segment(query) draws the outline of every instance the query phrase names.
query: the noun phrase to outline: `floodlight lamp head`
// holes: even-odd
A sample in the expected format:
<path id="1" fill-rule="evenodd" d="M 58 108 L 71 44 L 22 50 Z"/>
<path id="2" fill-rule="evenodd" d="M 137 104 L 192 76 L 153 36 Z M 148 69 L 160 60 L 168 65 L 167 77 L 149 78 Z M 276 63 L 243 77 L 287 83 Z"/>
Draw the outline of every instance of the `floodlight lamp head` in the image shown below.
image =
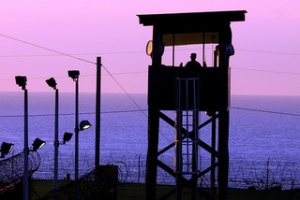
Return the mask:
<path id="1" fill-rule="evenodd" d="M 68 76 L 72 78 L 74 80 L 72 81 L 77 81 L 79 77 L 80 72 L 77 70 L 72 70 L 68 71 Z"/>
<path id="2" fill-rule="evenodd" d="M 17 85 L 21 87 L 22 87 L 23 91 L 25 88 L 27 83 L 27 79 L 26 76 L 16 76 L 15 79 Z"/>
<path id="3" fill-rule="evenodd" d="M 51 78 L 46 80 L 46 83 L 49 85 L 47 86 L 54 88 L 52 89 L 56 89 L 56 86 L 57 84 L 54 78 L 53 77 Z"/>
<path id="4" fill-rule="evenodd" d="M 35 150 L 42 148 L 46 143 L 46 142 L 38 138 L 36 138 L 33 143 L 32 145 L 33 147 L 33 151 L 37 151 Z"/>
<path id="5" fill-rule="evenodd" d="M 81 131 L 84 130 L 85 130 L 91 127 L 91 125 L 89 121 L 87 120 L 83 120 L 82 122 L 81 120 L 79 127 Z"/>
<path id="6" fill-rule="evenodd" d="M 3 142 L 1 146 L 1 158 L 4 158 L 6 154 L 10 153 L 14 146 L 14 144 L 10 143 Z"/>
<path id="7" fill-rule="evenodd" d="M 62 144 L 66 144 L 66 142 L 67 142 L 72 138 L 73 134 L 74 133 L 65 132 L 63 138 L 63 140 Z"/>

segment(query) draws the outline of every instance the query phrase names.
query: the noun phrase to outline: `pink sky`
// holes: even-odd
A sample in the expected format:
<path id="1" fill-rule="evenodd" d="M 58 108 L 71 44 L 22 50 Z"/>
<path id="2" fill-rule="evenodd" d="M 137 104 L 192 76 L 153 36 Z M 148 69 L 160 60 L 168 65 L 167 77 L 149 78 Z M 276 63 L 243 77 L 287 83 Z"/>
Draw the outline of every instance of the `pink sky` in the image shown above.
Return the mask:
<path id="1" fill-rule="evenodd" d="M 300 95 L 300 51 L 298 45 L 300 30 L 300 15 L 297 9 L 300 8 L 299 0 L 280 1 L 282 0 L 262 1 L 255 3 L 251 0 L 215 0 L 191 1 L 167 0 L 139 1 L 135 0 L 123 1 L 94 0 L 80 1 L 42 1 L 38 0 L 22 1 L 0 1 L 0 70 L 0 91 L 20 91 L 14 80 L 15 75 L 23 75 L 28 77 L 28 91 L 52 92 L 44 81 L 53 76 L 57 81 L 59 90 L 65 92 L 74 92 L 74 82 L 67 76 L 67 71 L 74 69 L 80 70 L 80 92 L 95 92 L 95 69 L 96 56 L 101 57 L 104 66 L 128 93 L 147 93 L 147 66 L 152 62 L 145 52 L 145 45 L 152 36 L 152 27 L 145 27 L 140 24 L 137 14 L 149 14 L 195 12 L 234 10 L 247 10 L 246 22 L 232 22 L 233 42 L 236 53 L 231 59 L 230 65 L 232 69 L 231 90 L 232 94 L 279 95 Z M 103 69 L 102 92 L 124 92 Z M 184 63 L 188 61 L 190 53 L 202 48 L 191 46 L 179 48 L 174 64 Z M 73 56 L 73 57 L 66 56 L 27 44 L 29 43 L 39 46 Z M 171 63 L 171 58 L 168 53 L 170 49 L 166 48 L 164 62 Z M 211 46 L 207 46 L 208 58 L 211 53 Z M 16 40 L 7 37 L 17 38 Z"/>

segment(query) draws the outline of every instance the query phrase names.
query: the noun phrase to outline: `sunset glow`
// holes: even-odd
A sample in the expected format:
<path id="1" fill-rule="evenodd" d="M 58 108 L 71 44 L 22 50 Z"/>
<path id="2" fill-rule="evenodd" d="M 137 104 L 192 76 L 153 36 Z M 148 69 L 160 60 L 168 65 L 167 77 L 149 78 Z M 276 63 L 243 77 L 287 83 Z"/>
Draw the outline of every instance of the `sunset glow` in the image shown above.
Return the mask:
<path id="1" fill-rule="evenodd" d="M 127 1 L 97 1 L 93 0 L 85 1 L 55 1 L 43 2 L 35 0 L 26 2 L 14 1 L 4 1 L 0 3 L 1 22 L 0 35 L 0 67 L 2 71 L 0 75 L 0 91 L 19 91 L 14 82 L 14 76 L 20 75 L 27 76 L 29 91 L 45 92 L 49 90 L 44 81 L 52 76 L 56 79 L 58 88 L 64 92 L 74 92 L 73 84 L 66 75 L 68 70 L 80 70 L 80 91 L 89 92 L 95 92 L 96 57 L 102 57 L 102 92 L 116 92 L 147 93 L 147 68 L 152 59 L 145 52 L 146 45 L 152 36 L 152 28 L 142 26 L 138 20 L 137 14 L 200 12 L 234 10 L 247 10 L 245 22 L 236 22 L 231 25 L 233 33 L 233 43 L 235 50 L 235 55 L 231 57 L 230 64 L 232 73 L 231 80 L 231 94 L 268 95 L 300 95 L 300 68 L 300 52 L 297 43 L 300 32 L 300 15 L 297 9 L 300 5 L 299 1 L 293 0 L 288 2 L 278 1 L 262 1 L 258 3 L 249 0 L 243 1 L 236 0 L 228 1 L 220 1 L 216 0 L 208 1 L 152 1 L 144 2 L 131 0 Z M 188 62 L 191 51 L 202 52 L 202 47 L 192 46 L 178 47 L 175 64 Z M 163 60 L 167 63 L 171 63 L 170 50 L 166 48 Z M 211 57 L 213 46 L 206 46 L 206 58 Z"/>

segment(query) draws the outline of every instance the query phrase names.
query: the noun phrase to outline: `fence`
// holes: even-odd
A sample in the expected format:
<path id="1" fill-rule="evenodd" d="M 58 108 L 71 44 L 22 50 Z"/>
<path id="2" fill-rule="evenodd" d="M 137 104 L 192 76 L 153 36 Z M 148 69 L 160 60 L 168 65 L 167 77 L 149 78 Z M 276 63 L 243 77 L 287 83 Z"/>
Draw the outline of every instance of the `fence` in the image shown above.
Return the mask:
<path id="1" fill-rule="evenodd" d="M 230 188 L 237 188 L 244 189 L 252 187 L 258 190 L 268 189 L 274 187 L 280 187 L 284 190 L 300 188 L 300 175 L 299 171 L 300 167 L 300 163 L 294 162 L 275 161 L 268 158 L 264 161 L 230 160 L 229 175 L 229 182 L 228 184 Z M 102 159 L 106 161 L 101 163 L 101 165 L 113 165 L 118 166 L 119 175 L 118 176 L 119 182 L 124 183 L 145 183 L 146 165 L 146 156 L 142 154 L 138 154 L 132 157 L 133 156 L 125 155 L 114 156 L 108 155 Z M 157 180 L 158 184 L 167 185 L 174 185 L 175 181 L 173 177 L 158 167 L 157 176 Z M 53 177 L 53 170 L 47 170 L 43 161 L 39 170 L 34 173 L 33 178 L 51 180 Z M 89 172 L 94 167 L 92 161 L 94 157 L 88 156 L 86 153 L 85 158 L 86 159 L 81 162 L 79 174 L 83 175 Z M 73 163 L 70 161 L 69 165 L 63 164 L 64 168 L 60 168 L 59 172 L 61 179 L 65 179 L 66 175 L 73 171 L 74 167 Z M 210 173 L 208 173 L 201 177 L 199 181 L 200 186 L 205 187 L 210 187 Z M 165 163 L 170 163 L 170 168 L 174 167 L 172 158 L 160 157 L 160 159 Z M 202 158 L 201 164 L 204 170 L 210 163 L 210 158 Z"/>
<path id="2" fill-rule="evenodd" d="M 81 198 L 96 199 L 96 196 L 106 196 L 106 199 L 114 198 L 114 187 L 118 184 L 126 183 L 145 184 L 146 164 L 145 155 L 140 154 L 133 157 L 127 155 L 111 156 L 106 156 L 106 163 L 101 163 L 102 167 L 107 167 L 105 170 L 94 169 L 91 162 L 92 158 L 88 157 L 81 163 L 81 177 L 79 187 L 82 192 L 86 196 Z M 248 161 L 242 160 L 240 161 L 230 160 L 229 182 L 228 184 L 230 188 L 238 188 L 243 189 L 252 188 L 257 190 L 261 190 L 277 188 L 284 190 L 296 189 L 300 188 L 300 184 L 299 163 L 295 162 L 287 162 L 273 161 L 269 159 L 265 161 Z M 38 199 L 43 199 L 45 200 L 53 198 L 52 186 L 49 181 L 53 180 L 53 172 L 49 166 L 51 163 L 45 162 L 46 157 L 32 152 L 32 167 L 33 171 L 32 176 L 32 180 L 49 180 L 41 183 L 46 185 L 39 185 L 40 188 L 44 188 L 44 192 L 39 194 Z M 7 188 L 9 182 L 14 183 L 18 182 L 17 180 L 7 179 L 7 177 L 13 177 L 3 169 L 6 168 L 11 172 L 17 171 L 19 179 L 22 175 L 22 154 L 9 158 L 4 162 L 0 163 L 1 170 L 2 188 Z M 61 194 L 60 199 L 73 199 L 73 194 L 74 182 L 70 176 L 65 176 L 60 179 L 60 183 L 65 183 L 60 185 Z M 175 181 L 173 177 L 158 167 L 157 176 L 157 183 L 160 185 L 175 185 Z M 199 187 L 210 188 L 210 174 L 208 173 L 199 179 Z M 73 166 L 71 161 L 69 165 L 65 165 L 59 171 L 61 175 L 66 174 L 73 171 Z M 160 157 L 160 160 L 173 164 L 169 158 Z M 202 165 L 209 163 L 209 159 L 202 158 Z M 6 163 L 13 163 L 17 161 L 18 165 L 11 166 Z M 36 165 L 41 167 L 37 170 Z M 106 180 L 105 182 L 97 180 Z M 48 165 L 48 171 L 46 170 Z"/>

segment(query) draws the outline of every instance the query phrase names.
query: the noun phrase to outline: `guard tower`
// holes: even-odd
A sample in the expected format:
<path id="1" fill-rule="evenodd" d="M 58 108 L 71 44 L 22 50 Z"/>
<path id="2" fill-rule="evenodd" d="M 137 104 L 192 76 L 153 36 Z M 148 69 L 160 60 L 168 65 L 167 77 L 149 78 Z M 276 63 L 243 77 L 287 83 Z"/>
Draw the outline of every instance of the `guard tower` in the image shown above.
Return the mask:
<path id="1" fill-rule="evenodd" d="M 229 59 L 234 53 L 230 23 L 237 21 L 244 21 L 246 11 L 221 11 L 214 12 L 138 15 L 141 24 L 145 26 L 153 26 L 153 39 L 147 43 L 147 53 L 152 57 L 152 64 L 148 69 L 148 143 L 146 177 L 146 199 L 168 199 L 168 197 L 179 199 L 183 198 L 182 192 L 184 188 L 190 189 L 190 199 L 199 199 L 199 195 L 208 199 L 227 199 L 229 156 L 228 147 L 229 125 L 230 85 L 230 76 Z M 162 63 L 162 58 L 165 46 L 189 45 L 190 44 L 216 44 L 212 66 L 203 66 L 198 69 L 191 70 L 180 66 L 167 66 Z M 156 194 L 157 170 L 158 166 L 175 178 L 175 189 L 157 198 Z M 160 129 L 159 120 L 163 120 L 175 128 L 176 134 L 176 140 L 158 152 L 158 145 Z M 174 169 L 157 158 L 168 149 L 176 147 L 176 165 Z M 211 165 L 205 169 L 200 169 L 198 160 L 201 155 L 199 149 L 203 149 L 211 155 Z M 211 193 L 202 193 L 199 183 L 199 178 L 210 172 L 210 181 Z M 199 130 L 204 127 L 211 125 L 211 143 L 203 142 L 199 136 Z M 208 120 L 200 124 L 199 115 L 202 111 L 208 114 Z M 175 111 L 176 115 L 175 121 L 166 115 L 162 111 Z"/>

